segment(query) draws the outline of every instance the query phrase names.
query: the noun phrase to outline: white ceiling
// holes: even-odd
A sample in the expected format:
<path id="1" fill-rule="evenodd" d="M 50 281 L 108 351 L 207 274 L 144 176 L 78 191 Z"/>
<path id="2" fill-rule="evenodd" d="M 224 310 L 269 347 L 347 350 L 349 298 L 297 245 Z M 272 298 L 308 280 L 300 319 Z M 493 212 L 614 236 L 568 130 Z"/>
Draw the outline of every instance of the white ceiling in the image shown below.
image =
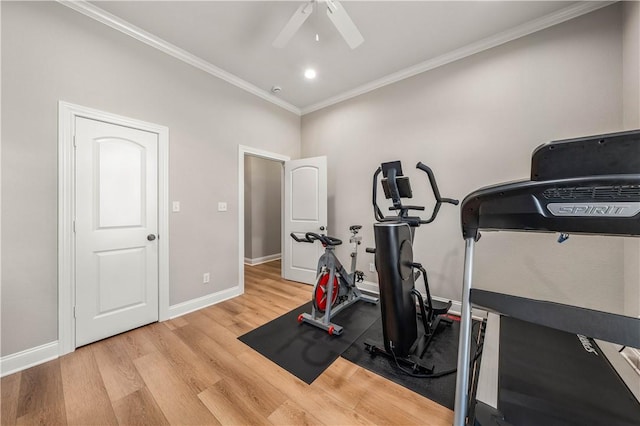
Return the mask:
<path id="1" fill-rule="evenodd" d="M 270 45 L 302 2 L 287 1 L 99 1 L 86 5 L 97 10 L 95 6 L 117 17 L 120 26 L 135 26 L 159 40 L 191 54 L 191 62 L 202 60 L 229 74 L 235 83 L 274 101 L 295 112 L 304 113 L 496 45 L 590 11 L 607 4 L 603 2 L 539 1 L 343 1 L 343 5 L 364 37 L 364 43 L 354 50 L 350 49 L 333 26 L 324 11 L 314 12 L 290 42 L 281 50 Z M 305 80 L 303 73 L 306 67 L 314 67 L 317 72 L 316 80 Z M 282 90 L 275 100 L 270 92 L 271 86 L 280 86 Z M 321 41 L 314 41 L 316 32 Z"/>

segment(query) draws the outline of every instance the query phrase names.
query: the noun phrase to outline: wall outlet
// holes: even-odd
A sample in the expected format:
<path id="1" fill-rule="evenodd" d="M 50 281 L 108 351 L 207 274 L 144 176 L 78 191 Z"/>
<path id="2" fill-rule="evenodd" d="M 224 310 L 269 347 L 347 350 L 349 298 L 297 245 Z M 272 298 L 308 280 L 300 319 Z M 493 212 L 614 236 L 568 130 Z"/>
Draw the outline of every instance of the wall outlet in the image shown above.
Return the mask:
<path id="1" fill-rule="evenodd" d="M 204 273 L 203 276 L 203 283 L 206 284 L 210 282 L 210 273 Z"/>
<path id="2" fill-rule="evenodd" d="M 227 211 L 227 203 L 225 202 L 218 202 L 218 211 L 223 212 Z"/>
<path id="3" fill-rule="evenodd" d="M 172 204 L 172 211 L 175 212 L 180 212 L 180 202 L 178 201 L 173 201 Z"/>
<path id="4" fill-rule="evenodd" d="M 369 271 L 372 272 L 376 272 L 375 265 L 374 263 L 370 263 L 369 266 Z"/>

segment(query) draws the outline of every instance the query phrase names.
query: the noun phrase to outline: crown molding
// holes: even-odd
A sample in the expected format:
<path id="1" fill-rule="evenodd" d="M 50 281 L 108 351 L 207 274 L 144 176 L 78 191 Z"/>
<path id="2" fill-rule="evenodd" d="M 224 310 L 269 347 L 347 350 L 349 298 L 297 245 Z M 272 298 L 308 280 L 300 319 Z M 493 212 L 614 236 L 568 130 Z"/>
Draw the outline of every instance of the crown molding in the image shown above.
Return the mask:
<path id="1" fill-rule="evenodd" d="M 418 64 L 391 74 L 317 103 L 305 107 L 299 108 L 244 80 L 124 20 L 84 0 L 56 0 L 61 4 L 113 28 L 142 42 L 259 97 L 283 108 L 299 116 L 308 114 L 419 74 L 442 66 L 567 21 L 610 5 L 618 1 L 582 1 L 545 16 L 521 25 Z"/>
<path id="2" fill-rule="evenodd" d="M 610 5 L 617 1 L 582 1 L 545 16 L 489 37 L 442 55 L 389 75 L 320 102 L 301 108 L 301 115 L 305 115 L 380 88 L 467 57 L 561 23 Z"/>
<path id="3" fill-rule="evenodd" d="M 229 83 L 235 86 L 300 116 L 301 112 L 299 108 L 272 95 L 268 92 L 208 62 L 160 38 L 84 0 L 56 0 L 61 4 L 87 16 L 163 52 Z"/>

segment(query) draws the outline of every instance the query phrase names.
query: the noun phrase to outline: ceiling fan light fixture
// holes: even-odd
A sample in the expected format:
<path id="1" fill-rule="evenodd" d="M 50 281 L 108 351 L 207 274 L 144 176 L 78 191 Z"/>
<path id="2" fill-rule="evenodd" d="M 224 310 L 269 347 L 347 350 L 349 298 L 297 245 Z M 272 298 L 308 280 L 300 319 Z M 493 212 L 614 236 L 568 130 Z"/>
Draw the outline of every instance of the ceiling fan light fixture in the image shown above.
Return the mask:
<path id="1" fill-rule="evenodd" d="M 305 70 L 304 74 L 305 78 L 310 80 L 315 79 L 317 74 L 315 70 L 311 68 L 309 68 Z"/>
<path id="2" fill-rule="evenodd" d="M 275 48 L 283 48 L 300 28 L 313 12 L 318 3 L 326 5 L 326 13 L 329 18 L 350 48 L 354 49 L 364 42 L 363 37 L 341 4 L 338 0 L 310 0 L 308 3 L 300 5 L 282 30 L 272 44 Z M 316 33 L 316 41 L 319 41 L 319 37 Z"/>

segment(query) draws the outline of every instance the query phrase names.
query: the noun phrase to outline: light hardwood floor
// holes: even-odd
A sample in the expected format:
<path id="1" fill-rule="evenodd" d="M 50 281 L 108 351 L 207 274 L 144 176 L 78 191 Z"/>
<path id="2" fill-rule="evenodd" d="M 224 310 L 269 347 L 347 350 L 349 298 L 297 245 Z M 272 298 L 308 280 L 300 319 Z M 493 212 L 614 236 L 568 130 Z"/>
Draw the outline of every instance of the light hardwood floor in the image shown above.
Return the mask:
<path id="1" fill-rule="evenodd" d="M 237 337 L 275 318 L 309 300 L 312 287 L 280 279 L 280 262 L 245 268 L 245 295 L 166 322 L 153 324 L 80 348 L 65 357 L 1 378 L 1 424 L 87 425 L 94 424 L 148 425 L 185 424 L 286 425 L 324 424 L 331 425 L 374 424 L 395 424 L 450 425 L 454 416 L 451 411 L 398 385 L 340 358 L 309 386 L 239 341 Z"/>

